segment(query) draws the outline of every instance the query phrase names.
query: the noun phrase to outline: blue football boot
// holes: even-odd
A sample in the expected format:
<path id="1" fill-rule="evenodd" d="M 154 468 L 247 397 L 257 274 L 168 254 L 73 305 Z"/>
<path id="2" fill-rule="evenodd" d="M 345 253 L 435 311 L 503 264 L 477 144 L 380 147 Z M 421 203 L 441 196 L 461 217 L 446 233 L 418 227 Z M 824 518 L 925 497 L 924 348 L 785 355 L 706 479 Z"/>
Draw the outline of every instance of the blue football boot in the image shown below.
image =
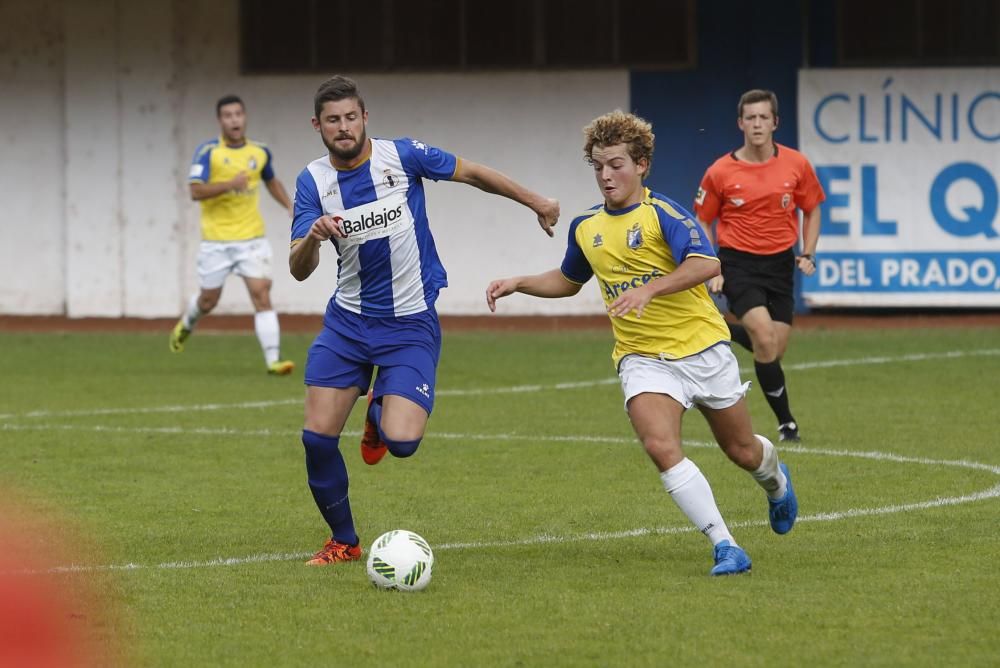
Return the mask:
<path id="1" fill-rule="evenodd" d="M 731 544 L 728 540 L 724 540 L 714 546 L 714 556 L 715 564 L 710 573 L 712 576 L 729 575 L 734 575 L 750 571 L 752 564 L 750 558 L 743 549 L 738 546 Z"/>
<path id="2" fill-rule="evenodd" d="M 778 499 L 768 499 L 770 525 L 773 531 L 778 534 L 787 534 L 792 528 L 797 518 L 798 506 L 789 471 L 785 463 L 781 463 L 780 468 L 786 477 L 787 487 L 785 495 Z"/>

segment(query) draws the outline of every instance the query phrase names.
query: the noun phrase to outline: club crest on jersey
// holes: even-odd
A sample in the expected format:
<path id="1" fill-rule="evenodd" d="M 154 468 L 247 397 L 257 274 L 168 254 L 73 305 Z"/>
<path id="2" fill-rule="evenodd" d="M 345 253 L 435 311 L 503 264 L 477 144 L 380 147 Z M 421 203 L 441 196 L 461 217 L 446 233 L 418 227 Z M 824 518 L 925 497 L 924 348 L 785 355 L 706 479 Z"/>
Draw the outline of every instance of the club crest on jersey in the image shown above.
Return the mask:
<path id="1" fill-rule="evenodd" d="M 789 193 L 785 193 L 782 197 L 781 202 L 781 208 L 786 209 L 789 205 L 791 201 L 791 196 Z"/>
<path id="2" fill-rule="evenodd" d="M 603 239 L 600 233 L 594 235 L 593 242 L 593 247 L 599 247 L 603 245 Z"/>
<path id="3" fill-rule="evenodd" d="M 643 245 L 643 239 L 642 232 L 637 222 L 633 227 L 627 230 L 626 237 L 626 242 L 628 247 L 633 250 L 637 249 Z"/>
<path id="4" fill-rule="evenodd" d="M 384 174 L 383 183 L 385 186 L 390 188 L 394 187 L 400 183 L 400 179 L 396 176 L 392 174 L 390 170 L 384 170 Z"/>
<path id="5" fill-rule="evenodd" d="M 257 167 L 257 163 L 255 159 L 256 158 L 251 157 L 248 161 L 248 169 L 251 170 L 255 170 Z"/>

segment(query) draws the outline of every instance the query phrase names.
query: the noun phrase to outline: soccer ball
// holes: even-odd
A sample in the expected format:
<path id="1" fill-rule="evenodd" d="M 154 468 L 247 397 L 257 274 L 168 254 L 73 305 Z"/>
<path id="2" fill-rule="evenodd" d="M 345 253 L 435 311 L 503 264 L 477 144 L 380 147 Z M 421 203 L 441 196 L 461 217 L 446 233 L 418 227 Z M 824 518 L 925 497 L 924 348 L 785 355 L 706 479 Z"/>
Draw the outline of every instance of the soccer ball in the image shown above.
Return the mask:
<path id="1" fill-rule="evenodd" d="M 399 529 L 387 532 L 378 537 L 371 546 L 367 562 L 367 572 L 370 579 L 377 588 L 407 591 L 418 591 L 423 589 L 430 583 L 434 558 L 433 553 L 427 541 L 414 532 Z"/>

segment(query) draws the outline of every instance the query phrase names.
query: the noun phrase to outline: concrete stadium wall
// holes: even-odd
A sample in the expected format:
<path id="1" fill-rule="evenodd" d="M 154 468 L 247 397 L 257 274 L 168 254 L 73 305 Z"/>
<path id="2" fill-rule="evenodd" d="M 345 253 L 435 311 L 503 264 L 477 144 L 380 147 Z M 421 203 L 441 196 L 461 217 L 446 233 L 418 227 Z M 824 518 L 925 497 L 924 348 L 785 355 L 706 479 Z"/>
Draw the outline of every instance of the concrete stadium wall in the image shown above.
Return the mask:
<path id="1" fill-rule="evenodd" d="M 199 237 L 197 204 L 188 199 L 186 177 L 194 147 L 218 133 L 213 104 L 220 95 L 234 91 L 247 101 L 250 137 L 267 142 L 274 153 L 276 173 L 291 194 L 299 170 L 326 151 L 310 124 L 313 92 L 325 76 L 240 76 L 238 60 L 237 2 L 204 0 L 147 4 L 105 0 L 7 0 L 0 5 L 0 184 L 0 314 L 171 317 L 197 288 L 195 257 Z M 411 136 L 504 171 L 525 185 L 562 201 L 563 218 L 555 240 L 544 236 L 527 208 L 455 183 L 427 183 L 428 207 L 438 248 L 449 273 L 450 287 L 442 293 L 438 310 L 451 314 L 484 314 L 483 290 L 492 277 L 553 269 L 563 257 L 566 228 L 573 215 L 599 200 L 589 167 L 582 161 L 580 128 L 597 114 L 629 106 L 629 75 L 625 70 L 589 72 L 397 75 L 357 75 L 370 112 L 369 133 L 381 137 Z M 288 218 L 265 192 L 261 200 L 277 262 L 273 298 L 279 312 L 320 313 L 335 285 L 336 253 L 329 247 L 316 274 L 301 285 L 287 274 Z M 506 314 L 600 313 L 604 310 L 597 289 L 590 284 L 573 299 L 547 301 L 515 296 L 500 304 Z M 250 313 L 249 301 L 239 280 L 229 279 L 218 313 Z"/>
<path id="2" fill-rule="evenodd" d="M 0 4 L 0 191 L 3 195 L 0 199 L 0 313 L 61 313 L 65 303 L 66 278 L 65 197 L 65 129 L 63 104 L 64 44 L 60 3 L 52 0 L 35 2 L 11 0 Z"/>

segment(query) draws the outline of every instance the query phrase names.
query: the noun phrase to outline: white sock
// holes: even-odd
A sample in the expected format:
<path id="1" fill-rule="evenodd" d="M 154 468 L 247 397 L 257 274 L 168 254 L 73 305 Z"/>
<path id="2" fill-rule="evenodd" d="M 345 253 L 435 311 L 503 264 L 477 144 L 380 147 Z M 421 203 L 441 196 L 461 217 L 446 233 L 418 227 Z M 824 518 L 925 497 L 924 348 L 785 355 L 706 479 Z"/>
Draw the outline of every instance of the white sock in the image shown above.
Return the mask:
<path id="1" fill-rule="evenodd" d="M 787 479 L 779 467 L 779 460 L 776 448 L 770 440 L 760 435 L 755 435 L 763 447 L 763 456 L 761 466 L 750 474 L 766 492 L 769 498 L 776 499 L 783 497 L 787 490 Z"/>
<path id="2" fill-rule="evenodd" d="M 254 320 L 256 334 L 265 357 L 265 361 L 268 366 L 280 359 L 280 328 L 276 310 L 256 312 Z"/>
<path id="3" fill-rule="evenodd" d="M 660 474 L 664 487 L 677 505 L 693 524 L 716 545 L 724 539 L 736 546 L 735 540 L 730 533 L 715 502 L 713 493 L 707 480 L 693 461 L 686 458 L 675 466 Z"/>
<path id="4" fill-rule="evenodd" d="M 198 305 L 199 294 L 197 293 L 190 298 L 186 309 L 181 318 L 184 329 L 193 330 L 199 319 L 204 315 Z"/>

